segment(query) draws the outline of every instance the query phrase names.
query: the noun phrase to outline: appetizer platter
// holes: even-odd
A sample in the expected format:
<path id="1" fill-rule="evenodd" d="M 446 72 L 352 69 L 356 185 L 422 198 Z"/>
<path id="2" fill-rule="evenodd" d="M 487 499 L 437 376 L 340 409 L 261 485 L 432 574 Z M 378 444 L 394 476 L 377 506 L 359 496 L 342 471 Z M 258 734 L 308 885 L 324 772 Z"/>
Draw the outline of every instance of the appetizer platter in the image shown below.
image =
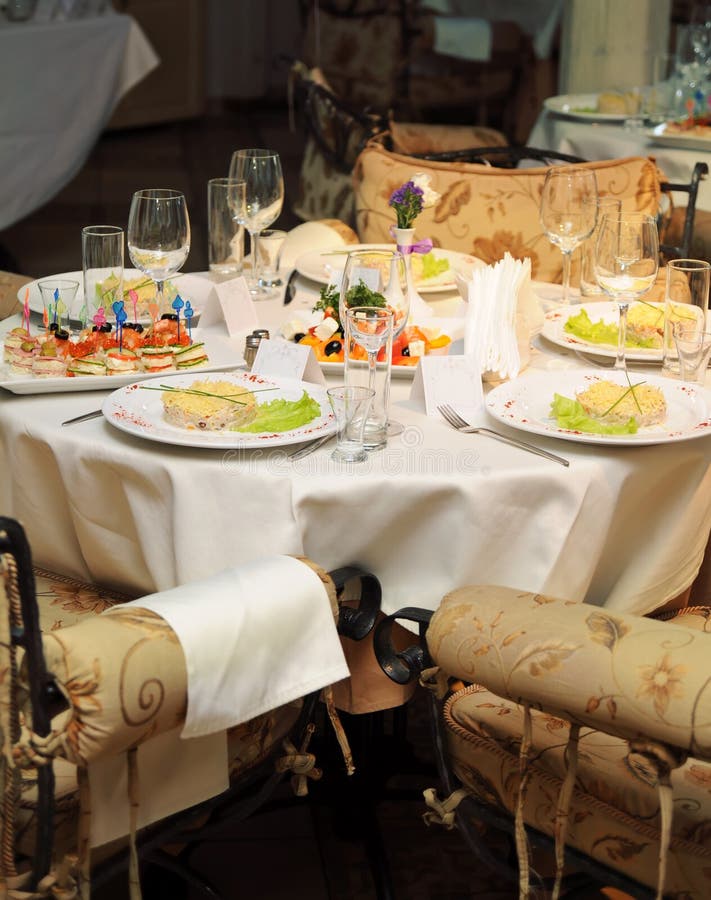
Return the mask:
<path id="1" fill-rule="evenodd" d="M 203 376 L 179 375 L 126 385 L 105 398 L 101 409 L 108 422 L 126 433 L 157 442 L 207 449 L 248 449 L 289 445 L 335 433 L 336 425 L 324 387 L 291 379 L 274 378 L 243 372 L 220 372 Z"/>
<path id="2" fill-rule="evenodd" d="M 614 371 L 603 373 L 598 370 L 571 370 L 531 373 L 494 388 L 486 398 L 486 410 L 497 420 L 516 429 L 544 436 L 577 442 L 619 446 L 635 446 L 677 442 L 711 435 L 711 411 L 707 397 L 701 386 L 659 377 Z"/>

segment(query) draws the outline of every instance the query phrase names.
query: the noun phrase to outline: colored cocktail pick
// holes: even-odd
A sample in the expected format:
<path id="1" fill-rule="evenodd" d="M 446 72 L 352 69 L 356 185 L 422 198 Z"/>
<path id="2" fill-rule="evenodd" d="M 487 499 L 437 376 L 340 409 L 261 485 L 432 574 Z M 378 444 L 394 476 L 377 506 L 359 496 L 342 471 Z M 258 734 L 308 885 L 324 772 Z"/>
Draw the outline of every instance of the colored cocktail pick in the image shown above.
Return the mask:
<path id="1" fill-rule="evenodd" d="M 95 326 L 99 329 L 106 323 L 106 319 L 104 307 L 100 306 L 97 310 L 92 319 Z"/>
<path id="2" fill-rule="evenodd" d="M 60 289 L 56 288 L 53 295 L 54 302 L 53 317 L 53 324 L 57 325 L 57 318 L 58 308 L 57 310 L 59 299 L 59 290 Z"/>
<path id="3" fill-rule="evenodd" d="M 88 310 L 86 302 L 82 306 L 79 313 L 79 319 L 82 329 L 86 329 L 88 324 Z"/>
<path id="4" fill-rule="evenodd" d="M 184 316 L 187 325 L 190 342 L 192 344 L 192 319 L 194 315 L 194 311 L 189 300 L 185 303 Z"/>
<path id="5" fill-rule="evenodd" d="M 23 321 L 25 329 L 29 334 L 30 326 L 30 319 L 29 296 L 29 287 L 27 287 L 25 292 L 23 308 Z"/>
<path id="6" fill-rule="evenodd" d="M 112 309 L 116 317 L 117 331 L 119 346 L 119 352 L 123 352 L 122 351 L 123 323 L 127 320 L 127 315 L 125 309 L 124 300 L 116 301 L 112 304 Z"/>
<path id="7" fill-rule="evenodd" d="M 177 294 L 171 305 L 177 314 L 177 335 L 178 341 L 180 338 L 180 312 L 185 304 L 179 294 Z"/>
<path id="8" fill-rule="evenodd" d="M 137 306 L 138 300 L 138 296 L 137 292 L 132 288 L 129 292 L 129 297 L 133 305 L 133 309 L 134 315 L 133 321 L 136 322 L 138 321 Z"/>

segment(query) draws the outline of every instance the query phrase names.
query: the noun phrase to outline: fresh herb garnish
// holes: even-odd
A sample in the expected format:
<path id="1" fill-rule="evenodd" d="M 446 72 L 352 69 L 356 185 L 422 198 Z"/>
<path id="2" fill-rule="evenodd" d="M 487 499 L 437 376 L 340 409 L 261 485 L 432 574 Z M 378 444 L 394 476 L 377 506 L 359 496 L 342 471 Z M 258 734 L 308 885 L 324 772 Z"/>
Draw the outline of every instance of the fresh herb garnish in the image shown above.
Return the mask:
<path id="1" fill-rule="evenodd" d="M 320 310 L 327 316 L 334 318 L 337 323 L 341 332 L 343 332 L 339 315 L 339 289 L 332 284 L 321 287 L 319 297 L 313 308 L 314 311 Z"/>
<path id="2" fill-rule="evenodd" d="M 617 400 L 602 414 L 601 418 L 603 418 L 609 414 L 630 392 L 641 415 L 642 411 L 634 389 L 646 383 L 642 382 L 632 385 L 629 378 L 629 374 L 625 372 L 629 386 Z"/>
<path id="3" fill-rule="evenodd" d="M 140 389 L 176 393 L 183 393 L 215 398 L 243 405 L 249 402 L 249 397 L 243 392 L 237 394 L 223 395 L 195 389 L 185 388 L 177 388 L 164 384 L 157 387 L 152 387 L 145 385 L 139 385 Z M 278 390 L 275 386 L 275 388 L 250 389 L 246 392 L 249 394 Z"/>
<path id="4" fill-rule="evenodd" d="M 385 308 L 387 304 L 384 296 L 380 293 L 371 289 L 361 280 L 357 284 L 349 289 L 346 295 L 346 305 L 349 307 L 368 307 Z"/>

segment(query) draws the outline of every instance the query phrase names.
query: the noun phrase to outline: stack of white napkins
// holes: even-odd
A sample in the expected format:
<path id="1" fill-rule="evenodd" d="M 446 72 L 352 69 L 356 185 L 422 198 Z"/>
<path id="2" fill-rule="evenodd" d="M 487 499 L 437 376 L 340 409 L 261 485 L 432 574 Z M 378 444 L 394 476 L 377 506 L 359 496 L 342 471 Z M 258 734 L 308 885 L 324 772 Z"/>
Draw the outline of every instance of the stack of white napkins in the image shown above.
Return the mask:
<path id="1" fill-rule="evenodd" d="M 349 676 L 327 591 L 319 576 L 305 563 L 287 556 L 270 556 L 218 574 L 203 581 L 179 587 L 132 601 L 133 606 L 151 610 L 166 620 L 177 635 L 185 655 L 188 680 L 188 703 L 182 738 L 191 738 L 224 730 Z"/>
<path id="2" fill-rule="evenodd" d="M 493 265 L 475 269 L 468 284 L 468 306 L 465 318 L 464 345 L 465 353 L 477 357 L 484 378 L 501 380 L 516 377 L 530 360 L 530 333 L 541 324 L 542 316 L 540 305 L 531 288 L 531 265 L 529 259 L 516 260 L 507 252 L 503 259 Z"/>

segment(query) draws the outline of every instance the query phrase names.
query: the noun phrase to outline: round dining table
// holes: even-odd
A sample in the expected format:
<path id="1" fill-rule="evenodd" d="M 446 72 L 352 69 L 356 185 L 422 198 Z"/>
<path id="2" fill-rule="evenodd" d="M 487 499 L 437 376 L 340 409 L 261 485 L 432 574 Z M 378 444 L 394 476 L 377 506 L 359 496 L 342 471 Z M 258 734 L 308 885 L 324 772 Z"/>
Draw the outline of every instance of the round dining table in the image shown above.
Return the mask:
<path id="1" fill-rule="evenodd" d="M 502 584 L 640 614 L 652 611 L 689 588 L 699 570 L 711 529 L 711 436 L 647 446 L 606 446 L 523 434 L 498 422 L 496 428 L 527 439 L 570 460 L 568 468 L 481 435 L 457 433 L 436 413 L 428 416 L 412 390 L 414 370 L 408 376 L 392 378 L 392 408 L 404 430 L 360 465 L 334 462 L 330 443 L 299 461 L 287 456 L 292 447 L 220 450 L 160 443 L 119 430 L 104 417 L 65 426 L 61 422 L 99 408 L 110 390 L 84 391 L 76 378 L 67 393 L 45 393 L 19 394 L 0 389 L 0 509 L 25 525 L 37 565 L 136 593 L 163 590 L 268 554 L 304 554 L 328 569 L 356 562 L 376 574 L 382 583 L 385 613 L 408 605 L 435 609 L 445 592 L 469 583 Z M 204 275 L 203 325 L 193 331 L 216 357 L 240 366 L 245 336 L 228 334 L 209 275 Z M 319 286 L 299 277 L 294 302 L 285 307 L 282 294 L 256 304 L 259 322 L 276 336 L 284 322 L 311 309 Z M 520 378 L 542 371 L 561 373 L 591 365 L 535 334 L 530 364 Z M 456 294 L 436 294 L 427 301 L 439 316 L 463 316 L 465 307 Z M 336 384 L 344 378 L 337 365 L 327 380 Z M 9 318 L 0 327 L 5 332 L 18 322 Z"/>

